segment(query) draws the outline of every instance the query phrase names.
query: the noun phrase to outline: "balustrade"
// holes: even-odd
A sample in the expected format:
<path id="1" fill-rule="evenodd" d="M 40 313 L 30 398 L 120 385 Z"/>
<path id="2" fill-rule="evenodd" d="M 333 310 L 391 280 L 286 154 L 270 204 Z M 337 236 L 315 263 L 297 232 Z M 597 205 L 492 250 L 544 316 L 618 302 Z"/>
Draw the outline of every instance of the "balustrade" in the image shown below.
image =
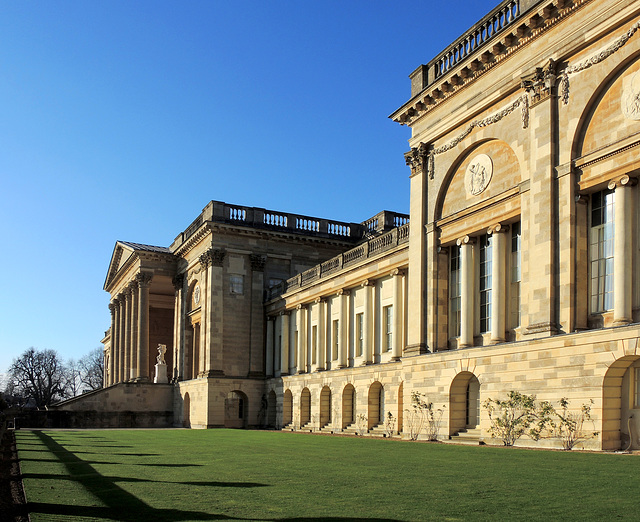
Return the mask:
<path id="1" fill-rule="evenodd" d="M 434 71 L 434 79 L 438 78 L 473 54 L 479 48 L 491 40 L 509 26 L 513 25 L 516 20 L 520 18 L 521 13 L 520 6 L 521 0 L 507 0 L 499 6 L 475 26 L 471 31 L 460 38 L 427 66 Z"/>
<path id="2" fill-rule="evenodd" d="M 295 290 L 333 273 L 341 269 L 357 263 L 372 256 L 394 248 L 398 245 L 408 242 L 410 226 L 408 222 L 403 225 L 373 239 L 364 242 L 360 245 L 348 251 L 311 268 L 277 286 L 270 288 L 267 294 L 269 299 L 273 299 L 284 293 Z"/>

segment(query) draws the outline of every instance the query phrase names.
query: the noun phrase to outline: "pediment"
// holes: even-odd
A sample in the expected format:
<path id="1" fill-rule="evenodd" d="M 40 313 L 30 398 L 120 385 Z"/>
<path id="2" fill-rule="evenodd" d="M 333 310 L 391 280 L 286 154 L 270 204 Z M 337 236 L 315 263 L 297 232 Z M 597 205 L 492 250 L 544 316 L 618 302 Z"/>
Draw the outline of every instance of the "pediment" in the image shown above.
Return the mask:
<path id="1" fill-rule="evenodd" d="M 170 254 L 169 249 L 165 247 L 161 247 L 121 241 L 117 241 L 114 249 L 107 273 L 106 279 L 104 285 L 104 290 L 108 291 L 118 274 L 125 266 L 129 264 L 132 259 L 142 252 L 149 252 L 159 254 Z"/>

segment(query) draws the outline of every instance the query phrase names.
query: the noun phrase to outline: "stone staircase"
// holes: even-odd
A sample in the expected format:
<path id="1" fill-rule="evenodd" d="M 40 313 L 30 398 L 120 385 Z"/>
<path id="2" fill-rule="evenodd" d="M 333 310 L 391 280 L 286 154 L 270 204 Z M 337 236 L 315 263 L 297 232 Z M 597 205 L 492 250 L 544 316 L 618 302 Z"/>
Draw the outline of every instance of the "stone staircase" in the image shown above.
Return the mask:
<path id="1" fill-rule="evenodd" d="M 444 442 L 450 443 L 472 445 L 478 445 L 483 444 L 483 439 L 482 434 L 480 429 L 477 425 L 476 427 L 463 429 L 450 436 L 448 440 L 444 440 Z"/>

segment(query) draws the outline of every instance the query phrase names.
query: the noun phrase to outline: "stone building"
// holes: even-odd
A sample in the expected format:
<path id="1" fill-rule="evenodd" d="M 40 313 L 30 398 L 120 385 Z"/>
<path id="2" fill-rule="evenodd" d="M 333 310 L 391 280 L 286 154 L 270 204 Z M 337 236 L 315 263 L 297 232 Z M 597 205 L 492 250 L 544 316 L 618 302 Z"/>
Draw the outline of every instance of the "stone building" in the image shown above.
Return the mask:
<path id="1" fill-rule="evenodd" d="M 394 430 L 406 436 L 405 412 L 416 390 L 444 409 L 442 438 L 466 435 L 489 441 L 489 419 L 481 404 L 488 398 L 504 398 L 511 389 L 555 402 L 566 396 L 574 408 L 591 401 L 596 437 L 584 446 L 599 449 L 640 448 L 640 210 L 637 180 L 640 171 L 640 10 L 638 0 L 505 0 L 426 65 L 411 73 L 411 98 L 390 116 L 393 121 L 411 128 L 410 151 L 404 155 L 411 174 L 410 218 L 386 212 L 362 224 L 344 224 L 213 203 L 168 249 L 117 242 L 105 287 L 112 295 L 112 326 L 104 340 L 109 390 L 123 382 L 150 379 L 157 343 L 172 347 L 166 361 L 174 381 L 174 424 L 196 426 L 270 426 L 294 430 L 380 433 L 390 413 L 396 422 Z"/>

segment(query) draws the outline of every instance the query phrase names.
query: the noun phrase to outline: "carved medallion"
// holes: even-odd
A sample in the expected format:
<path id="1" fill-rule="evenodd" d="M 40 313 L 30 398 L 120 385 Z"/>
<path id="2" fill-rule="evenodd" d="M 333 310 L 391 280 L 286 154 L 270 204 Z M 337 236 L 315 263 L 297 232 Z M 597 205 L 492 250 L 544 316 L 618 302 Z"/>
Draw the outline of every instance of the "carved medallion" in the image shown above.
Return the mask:
<path id="1" fill-rule="evenodd" d="M 491 158 L 485 154 L 479 154 L 472 159 L 466 169 L 465 182 L 467 193 L 471 195 L 479 195 L 486 189 L 489 184 L 492 177 L 493 167 Z"/>
<path id="2" fill-rule="evenodd" d="M 624 89 L 621 101 L 621 107 L 623 114 L 627 119 L 636 120 L 640 120 L 640 72 L 636 72 L 631 78 L 629 82 Z"/>

